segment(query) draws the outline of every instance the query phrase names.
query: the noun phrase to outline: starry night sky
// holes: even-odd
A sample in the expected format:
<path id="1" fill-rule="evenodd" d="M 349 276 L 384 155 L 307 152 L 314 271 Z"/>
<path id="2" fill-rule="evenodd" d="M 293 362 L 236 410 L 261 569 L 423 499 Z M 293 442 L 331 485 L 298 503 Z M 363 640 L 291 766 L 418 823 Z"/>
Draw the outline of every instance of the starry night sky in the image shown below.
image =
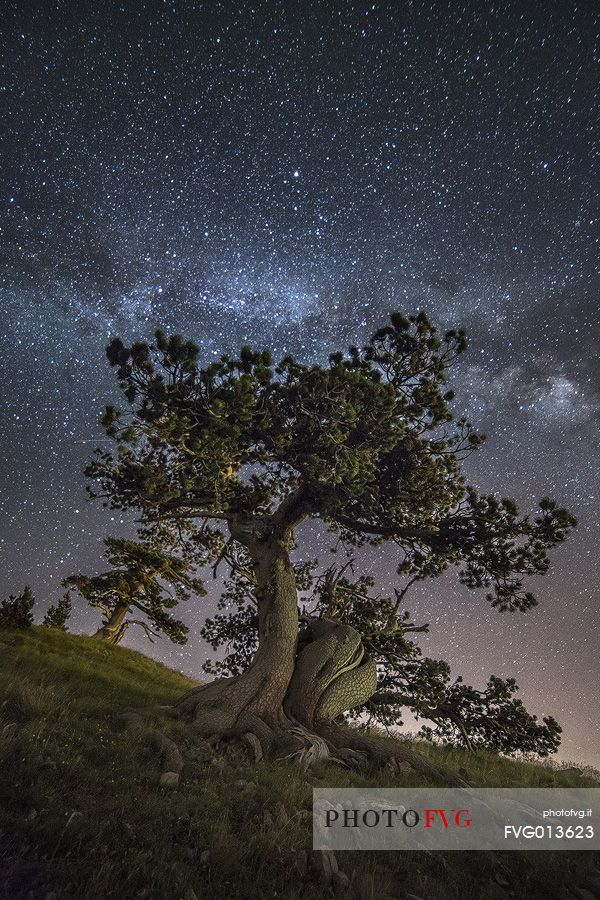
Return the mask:
<path id="1" fill-rule="evenodd" d="M 541 605 L 527 614 L 499 614 L 449 576 L 425 585 L 406 599 L 417 621 L 431 621 L 432 631 L 419 642 L 427 654 L 448 659 L 455 671 L 480 687 L 490 673 L 517 678 L 527 705 L 538 714 L 553 713 L 564 726 L 563 757 L 600 764 L 599 455 L 598 89 L 599 26 L 593 3 L 549 2 L 310 2 L 4 3 L 0 76 L 0 336 L 2 347 L 0 534 L 0 594 L 32 584 L 41 612 L 59 597 L 62 577 L 101 569 L 102 537 L 127 532 L 128 520 L 86 501 L 82 466 L 102 435 L 98 421 L 103 405 L 116 399 L 115 381 L 103 354 L 109 337 L 149 338 L 158 325 L 198 341 L 205 361 L 244 342 L 313 360 L 366 339 L 394 308 L 409 313 L 424 309 L 443 326 L 466 326 L 471 346 L 453 377 L 456 415 L 466 414 L 490 438 L 466 466 L 470 479 L 483 491 L 513 496 L 526 508 L 548 493 L 581 518 L 576 534 L 554 554 L 550 574 L 533 585 Z M 125 642 L 197 676 L 207 650 L 193 637 L 184 649 L 131 633 Z M 395 563 L 390 548 L 364 555 L 365 567 L 389 590 Z M 310 523 L 298 533 L 307 555 L 332 542 Z M 197 628 L 219 589 L 215 583 L 206 602 L 185 608 L 183 618 Z M 90 631 L 98 616 L 78 607 L 71 627 Z"/>

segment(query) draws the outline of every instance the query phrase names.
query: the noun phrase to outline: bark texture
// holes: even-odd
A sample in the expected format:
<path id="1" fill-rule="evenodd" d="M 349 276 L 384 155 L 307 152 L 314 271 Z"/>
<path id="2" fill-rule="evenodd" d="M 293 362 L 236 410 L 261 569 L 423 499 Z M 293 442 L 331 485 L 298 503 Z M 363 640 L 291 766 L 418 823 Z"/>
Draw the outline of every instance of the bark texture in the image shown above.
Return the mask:
<path id="1" fill-rule="evenodd" d="M 116 604 L 107 622 L 102 625 L 93 636 L 103 639 L 112 644 L 117 644 L 121 639 L 126 629 L 125 618 L 131 606 L 124 602 Z"/>
<path id="2" fill-rule="evenodd" d="M 309 624 L 303 645 L 297 657 L 293 675 L 288 689 L 285 706 L 292 717 L 306 726 L 334 720 L 341 713 L 365 703 L 377 688 L 377 673 L 376 666 L 365 653 L 360 634 L 350 626 L 327 619 L 314 619 Z"/>
<path id="3" fill-rule="evenodd" d="M 202 735 L 256 733 L 261 741 L 270 744 L 278 730 L 285 729 L 287 723 L 283 708 L 283 703 L 294 669 L 298 631 L 297 591 L 294 572 L 284 541 L 253 542 L 250 547 L 254 563 L 257 582 L 259 645 L 251 666 L 242 674 L 233 678 L 221 679 L 193 690 L 183 697 L 179 705 L 182 711 L 192 714 L 198 732 Z"/>

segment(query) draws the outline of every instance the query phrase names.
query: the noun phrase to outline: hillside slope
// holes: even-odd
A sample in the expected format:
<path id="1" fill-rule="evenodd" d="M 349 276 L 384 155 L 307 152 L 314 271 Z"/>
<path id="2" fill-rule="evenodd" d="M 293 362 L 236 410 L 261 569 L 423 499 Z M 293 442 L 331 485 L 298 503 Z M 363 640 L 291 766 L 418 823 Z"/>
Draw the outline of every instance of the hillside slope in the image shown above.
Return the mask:
<path id="1" fill-rule="evenodd" d="M 330 765 L 318 765 L 307 775 L 288 762 L 252 764 L 240 751 L 221 758 L 197 749 L 188 726 L 157 707 L 170 703 L 194 682 L 134 651 L 105 645 L 96 640 L 37 627 L 25 632 L 0 632 L 0 897 L 4 900 L 61 900 L 65 898 L 161 898 L 189 900 L 206 896 L 220 900 L 264 898 L 315 898 L 326 896 L 310 866 L 312 786 L 422 785 L 415 774 L 366 778 Z M 497 862 L 484 854 L 338 853 L 338 862 L 352 883 L 348 896 L 359 898 L 450 898 L 570 897 L 563 886 L 586 885 L 592 897 L 599 860 L 585 852 L 550 855 L 539 853 L 503 854 L 505 876 L 499 875 Z M 466 767 L 472 784 L 495 786 L 599 785 L 585 779 L 483 753 L 475 756 L 422 744 L 420 749 L 452 768 Z M 161 786 L 159 758 L 150 741 L 152 728 L 173 739 L 183 754 L 184 766 L 177 786 Z M 145 709 L 143 728 L 127 729 L 119 715 L 129 708 Z"/>

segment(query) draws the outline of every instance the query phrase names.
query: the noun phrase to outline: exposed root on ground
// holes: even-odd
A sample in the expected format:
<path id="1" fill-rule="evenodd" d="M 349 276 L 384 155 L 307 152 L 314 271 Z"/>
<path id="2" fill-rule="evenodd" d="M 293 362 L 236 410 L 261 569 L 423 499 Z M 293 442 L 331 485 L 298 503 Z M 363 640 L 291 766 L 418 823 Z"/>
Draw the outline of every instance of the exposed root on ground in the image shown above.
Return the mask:
<path id="1" fill-rule="evenodd" d="M 256 764 L 268 756 L 286 760 L 292 760 L 305 772 L 315 763 L 328 761 L 362 773 L 385 770 L 393 775 L 412 770 L 430 782 L 445 786 L 468 787 L 470 783 L 457 772 L 433 762 L 413 748 L 406 742 L 373 735 L 352 727 L 321 724 L 315 725 L 312 729 L 292 720 L 270 725 L 253 716 L 251 721 L 252 727 L 248 730 L 249 719 L 245 716 L 243 729 L 231 728 L 220 734 L 214 733 L 206 739 L 212 745 L 229 746 L 233 744 L 242 744 L 250 751 Z"/>
<path id="2" fill-rule="evenodd" d="M 319 731 L 337 753 L 349 750 L 353 754 L 358 753 L 363 757 L 369 769 L 381 769 L 385 767 L 397 771 L 412 770 L 433 782 L 454 787 L 469 787 L 468 782 L 456 772 L 433 762 L 410 746 L 407 742 L 395 740 L 368 734 L 355 728 L 331 725 L 320 727 Z"/>
<path id="3" fill-rule="evenodd" d="M 318 734 L 312 732 L 300 725 L 290 726 L 289 732 L 291 737 L 298 740 L 300 744 L 299 748 L 281 758 L 286 760 L 290 759 L 296 762 L 303 771 L 307 771 L 314 762 L 334 759 L 331 755 L 330 747 L 325 739 Z"/>
<path id="4" fill-rule="evenodd" d="M 261 710 L 260 684 L 253 683 L 251 692 L 246 683 L 242 690 L 242 679 L 225 679 L 195 688 L 182 697 L 176 707 L 179 714 L 192 719 L 191 728 L 196 736 L 214 748 L 241 744 L 248 749 L 257 764 L 266 757 L 293 760 L 305 772 L 316 762 L 329 761 L 362 772 L 385 770 L 395 775 L 403 771 L 413 771 L 430 782 L 453 787 L 469 787 L 469 782 L 462 774 L 435 763 L 416 750 L 407 742 L 390 739 L 355 728 L 321 721 L 303 721 L 280 708 L 274 712 Z"/>
<path id="5" fill-rule="evenodd" d="M 242 735 L 242 742 L 250 747 L 253 753 L 255 762 L 258 763 L 263 757 L 263 752 L 261 743 L 257 736 L 251 732 L 247 732 Z"/>
<path id="6" fill-rule="evenodd" d="M 141 711 L 129 709 L 119 714 L 119 718 L 127 731 L 134 731 L 141 734 L 154 752 L 158 755 L 161 769 L 161 783 L 174 785 L 178 783 L 180 773 L 183 767 L 183 759 L 179 748 L 175 742 L 156 729 L 148 728 Z"/>

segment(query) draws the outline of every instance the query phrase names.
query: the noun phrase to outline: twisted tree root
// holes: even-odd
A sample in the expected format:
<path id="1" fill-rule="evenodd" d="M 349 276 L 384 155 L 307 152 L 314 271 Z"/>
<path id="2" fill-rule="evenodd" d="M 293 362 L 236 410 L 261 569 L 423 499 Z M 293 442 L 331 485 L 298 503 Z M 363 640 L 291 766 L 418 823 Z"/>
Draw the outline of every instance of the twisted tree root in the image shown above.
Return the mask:
<path id="1" fill-rule="evenodd" d="M 297 739 L 300 743 L 300 748 L 283 757 L 284 760 L 291 759 L 297 762 L 301 769 L 306 772 L 314 762 L 332 759 L 329 745 L 325 739 L 318 734 L 312 732 L 300 725 L 290 727 L 290 735 Z"/>
<path id="2" fill-rule="evenodd" d="M 385 768 L 396 774 L 403 769 L 412 770 L 433 783 L 454 787 L 470 787 L 469 782 L 456 772 L 433 762 L 405 743 L 363 733 L 356 729 L 349 727 L 319 725 L 312 730 L 298 724 L 291 723 L 286 731 L 277 735 L 279 746 L 292 742 L 294 746 L 293 751 L 277 758 L 284 760 L 294 760 L 305 773 L 315 762 L 326 761 L 338 764 L 364 773 Z M 239 738 L 253 750 L 256 762 L 263 757 L 263 747 L 257 733 L 246 733 Z"/>
<path id="3" fill-rule="evenodd" d="M 257 764 L 263 757 L 263 751 L 261 743 L 258 737 L 253 732 L 247 732 L 242 735 L 242 740 L 246 745 L 250 747 L 254 755 L 254 760 Z"/>

